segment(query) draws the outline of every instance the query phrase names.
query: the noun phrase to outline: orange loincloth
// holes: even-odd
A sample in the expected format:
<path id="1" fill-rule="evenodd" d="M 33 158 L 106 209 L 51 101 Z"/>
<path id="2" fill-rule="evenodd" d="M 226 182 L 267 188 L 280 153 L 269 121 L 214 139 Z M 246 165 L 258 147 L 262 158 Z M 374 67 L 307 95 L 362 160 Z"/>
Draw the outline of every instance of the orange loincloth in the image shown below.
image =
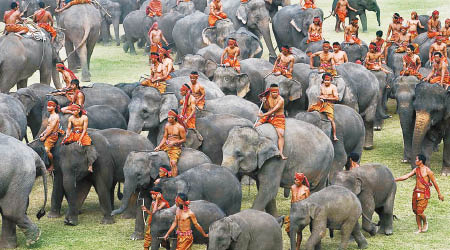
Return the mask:
<path id="1" fill-rule="evenodd" d="M 429 84 L 440 83 L 441 79 L 441 76 L 436 76 L 432 78 L 431 78 L 429 82 L 431 83 Z M 450 77 L 448 74 L 444 76 L 443 84 L 450 84 Z"/>
<path id="2" fill-rule="evenodd" d="M 240 71 L 237 69 L 240 67 L 240 63 L 238 59 L 236 58 L 226 57 L 228 58 L 224 59 L 223 63 L 226 64 L 228 63 L 230 66 L 231 67 L 233 67 L 236 71 Z"/>
<path id="3" fill-rule="evenodd" d="M 434 31 L 428 31 L 427 35 L 430 39 L 435 37 L 439 35 L 440 35 L 440 33 L 436 31 L 432 32 Z"/>
<path id="4" fill-rule="evenodd" d="M 179 146 L 174 146 L 168 147 L 167 144 L 164 144 L 161 148 L 161 150 L 165 151 L 168 155 L 168 156 L 171 161 L 175 161 L 177 162 L 181 154 L 181 147 Z"/>
<path id="5" fill-rule="evenodd" d="M 274 68 L 273 73 L 280 72 L 281 74 L 282 75 L 289 79 L 292 79 L 292 73 L 289 72 L 287 66 L 284 66 L 280 64 L 279 64 Z"/>
<path id="6" fill-rule="evenodd" d="M 343 11 L 340 10 L 336 11 L 336 13 L 338 17 L 341 22 L 345 23 L 345 19 L 347 16 L 347 10 Z"/>
<path id="7" fill-rule="evenodd" d="M 160 42 L 156 43 L 151 44 L 150 49 L 151 54 L 152 52 L 155 53 L 159 53 L 161 48 L 162 48 L 162 43 Z"/>
<path id="8" fill-rule="evenodd" d="M 316 6 L 312 0 L 305 0 L 305 3 L 303 7 L 302 8 L 302 9 L 306 9 L 310 8 L 315 9 L 316 7 Z"/>
<path id="9" fill-rule="evenodd" d="M 272 124 L 275 128 L 283 129 L 284 131 L 285 127 L 285 116 L 283 115 L 273 115 L 269 116 L 263 116 L 259 121 L 261 124 L 268 123 Z"/>
<path id="10" fill-rule="evenodd" d="M 28 33 L 29 31 L 30 30 L 26 27 L 22 25 L 18 24 L 7 24 L 5 27 L 6 32 L 13 33 L 18 33 L 24 31 L 23 33 Z"/>
<path id="11" fill-rule="evenodd" d="M 376 71 L 380 71 L 381 69 L 381 67 L 380 63 L 368 63 L 367 62 L 366 67 L 368 70 Z M 376 68 L 376 66 L 379 66 L 380 68 Z"/>
<path id="12" fill-rule="evenodd" d="M 290 231 L 290 216 L 286 216 L 284 219 L 284 223 L 286 226 L 285 225 L 285 230 L 289 235 Z"/>
<path id="13" fill-rule="evenodd" d="M 144 86 L 156 88 L 161 94 L 165 93 L 167 85 L 166 84 L 164 81 L 154 82 L 153 82 L 149 79 L 147 79 L 140 83 Z"/>
<path id="14" fill-rule="evenodd" d="M 334 106 L 332 103 L 328 102 L 324 102 L 318 101 L 317 103 L 311 106 L 308 110 L 308 112 L 317 111 L 321 113 L 325 113 L 329 120 L 334 119 Z"/>
<path id="15" fill-rule="evenodd" d="M 412 68 L 407 68 L 409 69 L 403 70 L 400 72 L 401 77 L 402 76 L 416 76 L 419 80 L 423 79 L 423 77 L 419 72 Z"/>
<path id="16" fill-rule="evenodd" d="M 58 134 L 59 133 L 56 132 L 52 133 L 48 136 L 47 137 L 44 142 L 44 147 L 48 149 L 50 151 L 54 146 L 58 139 Z"/>
<path id="17" fill-rule="evenodd" d="M 425 197 L 424 190 L 416 189 L 414 189 L 412 199 L 412 209 L 414 213 L 419 215 L 424 213 L 422 212 L 424 212 L 426 208 L 428 203 L 428 199 Z"/>
<path id="18" fill-rule="evenodd" d="M 319 67 L 319 72 L 325 72 L 329 73 L 334 76 L 336 76 L 337 75 L 337 71 L 334 69 L 333 68 L 331 64 L 326 64 L 322 63 Z"/>
<path id="19" fill-rule="evenodd" d="M 210 27 L 216 26 L 215 25 L 215 24 L 218 20 L 222 19 L 226 19 L 227 17 L 227 15 L 223 12 L 222 12 L 218 14 L 219 17 L 209 14 L 208 21 Z"/>
<path id="20" fill-rule="evenodd" d="M 322 35 L 320 34 L 314 33 L 310 35 L 310 39 L 307 40 L 307 43 L 321 41 L 322 39 Z"/>
<path id="21" fill-rule="evenodd" d="M 361 45 L 361 41 L 358 37 L 357 38 L 355 34 L 349 35 L 346 34 L 345 37 L 345 42 L 349 43 L 353 40 L 355 44 Z"/>
<path id="22" fill-rule="evenodd" d="M 409 32 L 411 35 L 411 41 L 412 41 L 418 36 L 418 32 L 416 31 L 409 31 Z"/>
<path id="23" fill-rule="evenodd" d="M 183 232 L 177 231 L 177 243 L 176 250 L 191 250 L 191 248 L 193 243 L 193 239 L 192 230 L 185 232 Z"/>
<path id="24" fill-rule="evenodd" d="M 71 143 L 76 142 L 80 139 L 82 131 L 78 130 L 74 131 L 73 129 L 72 131 L 68 137 L 62 141 L 62 144 L 67 144 Z M 83 146 L 87 146 L 91 145 L 92 142 L 91 139 L 87 133 L 85 133 L 85 134 L 81 140 L 82 147 Z"/>
<path id="25" fill-rule="evenodd" d="M 52 38 L 55 38 L 57 34 L 55 29 L 50 25 L 47 23 L 38 23 L 38 26 L 46 31 L 50 34 Z"/>
<path id="26" fill-rule="evenodd" d="M 195 129 L 196 127 L 196 120 L 195 113 L 190 119 L 186 121 L 186 128 L 188 128 Z"/>
<path id="27" fill-rule="evenodd" d="M 197 97 L 196 99 L 197 101 L 196 106 L 198 109 L 203 110 L 205 105 L 205 101 L 204 97 L 202 100 L 197 100 Z"/>
<path id="28" fill-rule="evenodd" d="M 162 16 L 162 5 L 161 1 L 157 0 L 151 0 L 146 8 L 146 12 L 147 16 L 153 17 L 156 16 Z"/>

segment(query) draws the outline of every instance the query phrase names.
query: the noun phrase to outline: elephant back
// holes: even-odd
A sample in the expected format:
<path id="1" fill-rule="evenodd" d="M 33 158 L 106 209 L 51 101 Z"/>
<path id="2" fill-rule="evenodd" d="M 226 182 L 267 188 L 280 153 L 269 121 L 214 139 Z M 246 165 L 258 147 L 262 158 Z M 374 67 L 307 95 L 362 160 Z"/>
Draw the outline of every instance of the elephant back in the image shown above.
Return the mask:
<path id="1" fill-rule="evenodd" d="M 205 91 L 205 100 L 210 100 L 222 97 L 224 96 L 223 92 L 220 89 L 215 83 L 206 79 L 199 78 L 198 83 L 202 85 L 204 87 Z M 190 80 L 189 76 L 179 76 L 181 77 L 172 78 L 166 82 L 170 85 L 167 87 L 167 91 L 175 93 L 176 96 L 178 100 L 182 100 L 182 97 L 179 90 L 183 84 L 186 84 L 190 82 Z"/>

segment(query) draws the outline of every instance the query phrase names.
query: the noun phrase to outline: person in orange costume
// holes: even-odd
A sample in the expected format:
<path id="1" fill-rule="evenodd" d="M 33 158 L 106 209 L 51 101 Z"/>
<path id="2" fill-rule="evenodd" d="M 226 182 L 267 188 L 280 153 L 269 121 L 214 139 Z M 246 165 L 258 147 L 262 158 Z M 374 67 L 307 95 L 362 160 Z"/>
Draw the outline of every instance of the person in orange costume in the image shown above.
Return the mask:
<path id="1" fill-rule="evenodd" d="M 39 2 L 39 5 L 40 9 L 38 10 L 33 14 L 34 18 L 33 18 L 37 25 L 46 31 L 50 34 L 52 38 L 52 42 L 53 42 L 57 35 L 56 31 L 53 27 L 54 23 L 53 24 L 53 19 L 51 13 L 45 10 L 45 5 L 43 2 Z"/>
<path id="2" fill-rule="evenodd" d="M 345 28 L 345 41 L 346 43 L 355 44 L 361 45 L 361 41 L 358 37 L 358 31 L 359 27 L 358 23 L 359 19 L 355 17 L 356 18 L 353 18 L 350 25 Z"/>
<path id="3" fill-rule="evenodd" d="M 435 52 L 433 61 L 432 70 L 429 74 L 429 75 L 423 80 L 428 81 L 432 84 L 437 83 L 439 84 L 446 89 L 447 89 L 450 84 L 450 78 L 448 68 L 448 64 L 444 58 L 442 58 L 442 54 L 439 52 Z"/>
<path id="4" fill-rule="evenodd" d="M 144 241 L 144 250 L 149 250 L 152 239 L 150 231 L 152 219 L 153 214 L 154 214 L 158 211 L 166 208 L 170 208 L 169 202 L 164 199 L 161 188 L 157 187 L 153 187 L 150 192 L 153 202 L 152 200 L 151 206 L 151 210 L 148 210 L 143 204 L 141 207 L 142 211 L 146 212 L 148 214 L 147 221 L 147 228 L 145 232 Z"/>
<path id="5" fill-rule="evenodd" d="M 151 0 L 146 8 L 146 15 L 150 17 L 158 16 L 162 16 L 162 4 L 160 0 Z"/>
<path id="6" fill-rule="evenodd" d="M 430 39 L 435 37 L 439 35 L 440 34 L 441 24 L 439 18 L 439 11 L 436 10 L 432 12 L 432 16 L 430 18 L 428 22 L 428 31 L 427 35 Z"/>
<path id="7" fill-rule="evenodd" d="M 307 9 L 311 8 L 313 9 L 317 8 L 315 4 L 315 0 L 301 0 L 300 3 L 301 6 L 302 2 L 304 2 L 304 6 L 303 4 L 302 9 Z"/>
<path id="8" fill-rule="evenodd" d="M 182 105 L 182 110 L 180 115 L 183 121 L 182 125 L 186 128 L 189 129 L 187 128 L 195 129 L 196 127 L 196 110 L 195 99 L 192 95 L 192 91 L 188 84 L 184 84 L 180 89 L 180 94 L 185 98 L 180 100 L 180 104 Z"/>
<path id="9" fill-rule="evenodd" d="M 240 72 L 240 63 L 238 59 L 238 58 L 240 54 L 240 50 L 234 38 L 229 38 L 228 42 L 228 46 L 225 49 L 221 57 L 221 64 L 222 64 L 227 67 L 231 67 L 235 69 L 239 74 Z M 225 59 L 225 55 L 227 56 Z"/>
<path id="10" fill-rule="evenodd" d="M 29 30 L 28 28 L 18 23 L 22 22 L 22 18 L 23 13 L 19 11 L 19 6 L 16 2 L 12 2 L 10 8 L 11 6 L 11 10 L 5 12 L 4 15 L 4 19 L 5 25 L 6 23 L 5 30 L 6 32 L 15 33 L 19 35 L 22 34 L 26 34 Z"/>
<path id="11" fill-rule="evenodd" d="M 62 8 L 60 9 L 55 9 L 55 12 L 58 13 L 59 13 L 69 8 L 74 5 L 83 4 L 90 4 L 91 2 L 91 0 L 73 0 L 71 1 L 66 5 Z"/>
<path id="12" fill-rule="evenodd" d="M 65 134 L 60 128 L 59 108 L 57 101 L 49 100 L 47 103 L 47 110 L 49 113 L 49 117 L 47 121 L 47 126 L 45 130 L 40 134 L 39 139 L 40 141 L 44 142 L 45 151 L 46 151 L 50 164 L 48 171 L 52 172 L 54 168 L 53 155 L 51 151 L 58 139 L 60 134 Z"/>
<path id="13" fill-rule="evenodd" d="M 306 43 L 321 41 L 323 39 L 322 36 L 322 23 L 320 19 L 320 17 L 314 17 L 313 19 L 313 23 L 311 23 L 308 29 L 308 38 Z"/>
<path id="14" fill-rule="evenodd" d="M 210 5 L 210 11 L 208 19 L 209 26 L 211 27 L 215 26 L 215 23 L 219 20 L 226 19 L 227 17 L 227 15 L 223 12 L 223 8 L 222 4 L 220 0 L 213 0 Z"/>

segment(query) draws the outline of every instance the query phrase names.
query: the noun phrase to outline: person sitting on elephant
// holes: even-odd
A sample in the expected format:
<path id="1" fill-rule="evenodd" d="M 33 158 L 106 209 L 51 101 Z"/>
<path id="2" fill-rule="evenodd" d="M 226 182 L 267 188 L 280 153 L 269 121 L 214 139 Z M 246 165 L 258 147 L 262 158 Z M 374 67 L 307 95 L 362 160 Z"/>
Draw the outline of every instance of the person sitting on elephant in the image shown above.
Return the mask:
<path id="1" fill-rule="evenodd" d="M 411 36 L 411 41 L 413 41 L 418 35 L 418 28 L 424 29 L 425 28 L 421 23 L 418 17 L 418 15 L 416 11 L 412 11 L 414 12 L 411 12 L 411 20 L 408 20 L 407 23 L 408 28 L 408 32 Z"/>
<path id="2" fill-rule="evenodd" d="M 328 41 L 324 41 L 322 46 L 323 50 L 315 53 L 310 56 L 310 68 L 313 69 L 317 67 L 314 67 L 314 57 L 319 56 L 320 60 L 319 73 L 323 73 L 326 72 L 334 76 L 338 75 L 336 70 L 334 58 L 332 53 L 329 52 L 331 48 L 330 44 Z"/>
<path id="3" fill-rule="evenodd" d="M 429 74 L 424 80 L 430 82 L 431 84 L 438 83 L 446 89 L 447 89 L 450 84 L 450 78 L 448 68 L 448 63 L 442 58 L 442 54 L 439 52 L 435 52 L 432 66 L 432 70 Z"/>
<path id="4" fill-rule="evenodd" d="M 352 19 L 351 24 L 352 25 L 346 26 L 345 31 L 344 39 L 346 43 L 352 44 L 356 44 L 361 45 L 361 41 L 358 37 L 358 31 L 359 27 L 358 23 L 359 19 L 355 17 L 355 18 Z"/>
<path id="5" fill-rule="evenodd" d="M 441 35 L 443 38 L 443 42 L 448 46 L 450 46 L 450 18 L 447 18 L 445 21 L 445 26 L 441 31 Z"/>
<path id="6" fill-rule="evenodd" d="M 144 250 L 148 250 L 151 246 L 152 237 L 150 232 L 152 217 L 157 211 L 167 208 L 171 208 L 168 201 L 164 199 L 161 188 L 157 187 L 153 187 L 150 192 L 152 200 L 150 210 L 145 207 L 145 205 L 141 206 L 142 211 L 146 212 L 148 214 L 147 221 L 147 228 L 145 232 L 144 241 Z"/>
<path id="7" fill-rule="evenodd" d="M 315 0 L 300 0 L 300 5 L 301 5 L 303 10 L 311 8 L 313 9 L 317 8 L 315 4 Z M 303 1 L 304 3 L 302 6 Z"/>
<path id="8" fill-rule="evenodd" d="M 406 51 L 406 47 L 411 43 L 411 35 L 412 34 L 408 33 L 408 27 L 404 25 L 402 26 L 401 26 L 399 35 L 398 36 L 398 41 L 395 43 L 399 46 L 398 47 L 395 51 L 397 53 L 403 53 Z"/>
<path id="9" fill-rule="evenodd" d="M 376 32 L 376 37 L 375 39 L 370 42 L 376 44 L 377 52 L 383 53 L 385 41 L 382 37 L 383 35 L 383 31 L 380 30 Z"/>
<path id="10" fill-rule="evenodd" d="M 202 227 L 197 221 L 195 214 L 188 208 L 190 203 L 186 194 L 182 193 L 178 193 L 175 201 L 177 206 L 176 214 L 173 222 L 171 226 L 167 232 L 164 236 L 164 240 L 167 240 L 174 229 L 177 227 L 177 232 L 176 230 L 177 237 L 177 241 L 176 250 L 190 250 L 192 246 L 193 242 L 193 236 L 191 228 L 191 220 L 197 230 L 206 238 L 208 238 L 208 234 L 206 234 Z"/>
<path id="11" fill-rule="evenodd" d="M 162 32 L 159 28 L 158 22 L 154 22 L 148 32 L 148 35 L 150 43 L 150 52 L 160 53 L 160 51 L 162 47 L 162 42 L 160 41 L 164 41 L 167 46 L 168 44 L 168 43 Z"/>
<path id="12" fill-rule="evenodd" d="M 226 13 L 223 11 L 223 7 L 221 1 L 219 0 L 213 0 L 210 5 L 210 11 L 208 19 L 209 26 L 211 27 L 215 26 L 215 23 L 219 20 L 226 19 L 227 17 Z"/>
<path id="13" fill-rule="evenodd" d="M 419 72 L 419 70 L 421 66 L 421 62 L 420 57 L 416 54 L 414 52 L 415 47 L 412 45 L 408 45 L 407 49 L 406 50 L 407 54 L 403 56 L 403 68 L 401 72 L 400 73 L 401 76 L 416 76 L 420 81 L 423 77 Z"/>
<path id="14" fill-rule="evenodd" d="M 199 75 L 197 71 L 192 71 L 190 75 L 190 80 L 189 87 L 190 87 L 192 91 L 192 95 L 194 96 L 195 100 L 196 107 L 200 110 L 203 110 L 205 105 L 205 98 L 206 94 L 204 86 L 199 83 L 198 84 L 198 79 Z"/>
<path id="15" fill-rule="evenodd" d="M 78 79 L 72 79 L 70 83 L 69 87 L 61 90 L 60 92 L 52 93 L 52 95 L 65 95 L 65 97 L 69 100 L 70 104 L 76 104 L 80 106 L 82 110 L 82 113 L 86 114 L 86 112 L 84 109 L 85 96 L 81 89 L 79 85 L 80 83 Z M 64 107 L 60 110 L 65 114 L 74 114 L 74 112 L 68 107 Z"/>
<path id="16" fill-rule="evenodd" d="M 341 46 L 338 42 L 334 42 L 333 45 L 333 52 L 332 54 L 335 65 L 337 66 L 348 62 L 348 58 L 346 52 L 342 50 L 341 51 Z"/>
<path id="17" fill-rule="evenodd" d="M 36 11 L 33 15 L 33 19 L 36 24 L 41 28 L 48 32 L 51 36 L 52 37 L 51 41 L 53 42 L 55 39 L 57 34 L 55 29 L 53 27 L 54 23 L 53 21 L 52 14 L 48 11 L 46 11 L 44 2 L 39 2 L 39 5 L 40 9 Z"/>
<path id="18" fill-rule="evenodd" d="M 260 112 L 258 115 L 259 119 L 255 125 L 255 127 L 259 126 L 265 123 L 269 123 L 273 125 L 277 133 L 278 139 L 278 148 L 282 159 L 285 160 L 288 158 L 283 154 L 284 144 L 285 121 L 284 108 L 284 100 L 279 93 L 279 88 L 277 84 L 271 84 L 269 89 L 265 91 L 261 97 L 261 101 L 263 102 L 263 108 L 268 111 L 264 113 Z"/>
<path id="19" fill-rule="evenodd" d="M 348 0 L 338 0 L 336 6 L 335 11 L 334 9 L 334 14 L 338 16 L 338 18 L 337 20 L 338 24 L 336 25 L 337 29 L 339 29 L 340 25 L 342 25 L 342 29 L 345 30 L 345 19 L 347 16 L 348 9 L 353 10 L 351 11 L 357 12 L 357 10 L 353 8 L 349 5 Z M 336 30 L 337 33 L 339 30 Z"/>
<path id="20" fill-rule="evenodd" d="M 65 134 L 60 128 L 60 120 L 58 112 L 59 112 L 59 106 L 56 100 L 49 100 L 47 103 L 47 111 L 49 112 L 49 116 L 46 129 L 40 134 L 39 139 L 40 141 L 44 142 L 44 146 L 49 160 L 50 165 L 48 169 L 49 172 L 52 172 L 54 168 L 53 155 L 51 151 L 58 139 L 59 134 Z"/>
<path id="21" fill-rule="evenodd" d="M 445 61 L 447 61 L 447 45 L 442 41 L 444 40 L 442 36 L 437 36 L 434 43 L 430 46 L 429 53 L 429 57 L 431 61 L 433 59 L 432 55 L 436 52 L 438 52 L 442 54 Z"/>
<path id="22" fill-rule="evenodd" d="M 182 106 L 182 110 L 180 115 L 182 124 L 186 129 L 195 129 L 196 127 L 196 108 L 195 99 L 192 95 L 192 91 L 189 85 L 184 83 L 180 89 L 180 95 L 185 97 L 179 101 Z"/>
<path id="23" fill-rule="evenodd" d="M 369 51 L 366 56 L 365 62 L 365 66 L 368 70 L 375 71 L 382 71 L 387 74 L 390 73 L 390 72 L 382 67 L 383 59 L 383 55 L 379 52 L 377 52 L 377 48 L 375 43 L 370 43 L 369 47 Z"/>
<path id="24" fill-rule="evenodd" d="M 325 113 L 328 119 L 331 123 L 333 135 L 333 141 L 338 141 L 336 134 L 336 126 L 334 120 L 334 102 L 339 100 L 337 88 L 335 85 L 331 84 L 332 80 L 332 75 L 329 73 L 324 73 L 322 76 L 322 83 L 320 87 L 320 93 L 317 103 L 309 107 L 308 112 L 317 111 L 321 113 Z"/>
<path id="25" fill-rule="evenodd" d="M 177 163 L 179 158 L 181 154 L 181 144 L 186 141 L 186 129 L 176 120 L 179 120 L 178 113 L 176 110 L 172 109 L 168 111 L 168 122 L 164 128 L 164 134 L 162 139 L 160 143 L 153 151 L 158 151 L 162 150 L 167 153 L 170 161 L 170 165 L 172 170 L 172 176 L 176 177 L 178 172 L 177 169 Z"/>
<path id="26" fill-rule="evenodd" d="M 168 80 L 172 78 L 170 74 L 173 72 L 174 72 L 174 64 L 173 60 L 170 55 L 171 50 L 166 46 L 163 46 L 160 51 L 160 61 L 162 62 L 163 66 L 163 77 L 167 80 Z"/>
<path id="27" fill-rule="evenodd" d="M 399 38 L 398 38 L 400 33 L 400 29 L 402 26 L 403 19 L 398 13 L 394 13 L 393 17 L 393 21 L 388 27 L 388 31 L 386 37 L 386 46 L 384 50 L 384 58 L 387 58 L 387 55 L 389 47 L 392 46 L 393 43 L 398 43 Z"/>
<path id="28" fill-rule="evenodd" d="M 281 47 L 281 52 L 278 56 L 274 63 L 274 66 L 272 71 L 273 75 L 277 76 L 282 75 L 289 79 L 293 79 L 292 78 L 293 67 L 295 59 L 293 55 L 292 54 L 291 49 L 287 46 L 285 45 Z"/>
<path id="29" fill-rule="evenodd" d="M 345 170 L 348 171 L 349 171 L 360 166 L 359 164 L 360 156 L 360 155 L 354 152 L 353 152 L 349 154 L 346 165 L 345 166 Z"/>
<path id="30" fill-rule="evenodd" d="M 159 178 L 157 178 L 154 182 L 155 185 L 157 185 L 161 180 L 165 178 L 169 178 L 172 177 L 172 172 L 170 166 L 164 166 L 166 165 L 159 167 Z"/>
<path id="31" fill-rule="evenodd" d="M 313 22 L 309 25 L 308 32 L 308 38 L 306 42 L 307 43 L 313 42 L 317 42 L 323 40 L 322 35 L 322 23 L 320 19 L 320 17 L 316 16 L 318 17 L 314 17 Z"/>
<path id="32" fill-rule="evenodd" d="M 415 233 L 422 233 L 428 231 L 428 223 L 424 212 L 428 204 L 428 200 L 430 199 L 430 188 L 432 184 L 437 191 L 439 200 L 444 201 L 444 197 L 441 193 L 436 181 L 434 174 L 426 165 L 426 157 L 423 155 L 417 155 L 416 158 L 415 163 L 417 167 L 407 174 L 403 176 L 394 179 L 397 182 L 406 180 L 412 176 L 416 175 L 416 184 L 415 188 L 413 192 L 412 203 L 412 209 L 416 216 L 416 220 L 418 227 L 418 231 Z"/>
<path id="33" fill-rule="evenodd" d="M 146 15 L 150 17 L 158 16 L 162 16 L 162 4 L 160 0 L 151 0 L 146 8 Z"/>
<path id="34" fill-rule="evenodd" d="M 224 50 L 221 57 L 221 64 L 227 67 L 231 67 L 235 69 L 239 74 L 240 72 L 240 64 L 238 58 L 240 54 L 240 50 L 234 38 L 229 38 L 228 43 L 228 45 Z M 225 55 L 227 56 L 225 59 Z"/>
<path id="35" fill-rule="evenodd" d="M 65 7 L 55 9 L 55 12 L 58 13 L 59 13 L 69 8 L 74 5 L 83 4 L 90 4 L 91 2 L 91 0 L 73 0 L 71 1 L 65 5 L 63 6 Z"/>
<path id="36" fill-rule="evenodd" d="M 154 52 L 152 52 L 150 56 L 152 61 L 151 69 L 150 70 L 150 78 L 148 78 L 141 82 L 141 85 L 145 86 L 150 87 L 156 88 L 161 94 L 165 93 L 167 87 L 165 82 L 166 78 L 164 74 L 164 67 L 162 63 L 160 61 L 160 57 L 158 53 Z"/>
<path id="37" fill-rule="evenodd" d="M 19 11 L 19 6 L 16 2 L 12 2 L 10 6 L 11 10 L 5 12 L 4 15 L 4 21 L 6 25 L 5 27 L 5 31 L 9 33 L 15 33 L 19 35 L 28 33 L 29 29 L 23 25 L 19 24 L 19 23 L 23 22 L 22 17 L 24 13 Z"/>
<path id="38" fill-rule="evenodd" d="M 75 74 L 62 63 L 58 63 L 57 65 L 56 63 L 56 69 L 60 74 L 61 72 L 63 80 L 66 84 L 66 89 L 70 88 L 70 87 L 72 80 L 77 79 L 78 79 Z"/>
<path id="39" fill-rule="evenodd" d="M 440 33 L 441 27 L 441 23 L 439 19 L 439 11 L 435 10 L 432 13 L 432 15 L 429 20 L 427 26 L 428 24 L 428 31 L 427 35 L 430 39 L 435 37 L 439 35 Z"/>
<path id="40" fill-rule="evenodd" d="M 305 199 L 309 197 L 310 195 L 310 191 L 309 187 L 310 187 L 307 177 L 302 173 L 295 173 L 295 176 L 294 183 L 291 187 L 291 191 L 292 195 L 291 200 L 291 204 Z M 284 222 L 286 225 L 285 231 L 287 232 L 288 236 L 290 236 L 290 220 L 289 216 L 286 216 Z M 297 236 L 297 241 L 296 250 L 299 250 L 300 248 L 301 243 L 302 239 L 302 233 L 298 231 Z"/>

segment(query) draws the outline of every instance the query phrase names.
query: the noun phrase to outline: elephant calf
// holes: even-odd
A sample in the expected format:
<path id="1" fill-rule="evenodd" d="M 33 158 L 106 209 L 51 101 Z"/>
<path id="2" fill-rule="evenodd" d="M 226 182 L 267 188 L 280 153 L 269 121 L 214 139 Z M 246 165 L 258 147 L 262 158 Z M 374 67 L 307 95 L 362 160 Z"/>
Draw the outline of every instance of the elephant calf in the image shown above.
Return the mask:
<path id="1" fill-rule="evenodd" d="M 282 238 L 282 234 L 280 225 L 275 218 L 271 215 L 261 211 L 249 209 L 219 220 L 210 225 L 209 230 L 209 239 L 208 250 L 281 250 L 283 245 Z"/>
<path id="2" fill-rule="evenodd" d="M 341 231 L 341 238 L 340 249 L 347 249 L 348 242 L 351 234 L 355 239 L 359 248 L 362 249 L 367 247 L 367 241 L 360 231 L 358 220 L 361 215 L 362 211 L 361 205 L 356 195 L 346 188 L 339 186 L 333 185 L 313 194 L 306 199 L 292 204 L 290 212 L 290 233 L 291 249 L 296 249 L 296 242 L 297 232 L 301 232 L 307 225 L 311 224 L 311 234 L 306 243 L 306 250 L 320 249 L 320 241 L 325 236 L 327 228 Z"/>

